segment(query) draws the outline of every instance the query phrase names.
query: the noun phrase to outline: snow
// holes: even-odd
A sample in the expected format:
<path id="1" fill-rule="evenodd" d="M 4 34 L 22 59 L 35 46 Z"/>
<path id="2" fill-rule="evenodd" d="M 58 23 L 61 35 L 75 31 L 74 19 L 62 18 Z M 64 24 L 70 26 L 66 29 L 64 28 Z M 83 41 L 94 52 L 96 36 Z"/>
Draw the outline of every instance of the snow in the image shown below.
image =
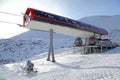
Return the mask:
<path id="1" fill-rule="evenodd" d="M 72 37 L 60 34 L 54 33 L 54 42 L 55 56 L 56 62 L 46 61 L 47 57 L 48 50 L 49 44 L 49 33 L 47 32 L 30 30 L 30 31 L 24 33 L 8 39 L 0 39 L 0 80 L 119 80 L 120 78 L 120 46 L 116 48 L 110 50 L 106 52 L 100 53 L 87 54 L 83 54 L 80 52 L 80 48 L 74 48 L 72 47 L 74 42 L 74 37 Z M 28 59 L 32 60 L 35 66 L 35 70 L 39 71 L 36 73 L 27 74 L 24 70 L 25 64 Z M 113 27 L 107 31 L 111 31 L 112 31 L 110 35 L 112 35 L 112 40 L 114 37 L 114 41 L 120 43 L 119 36 L 119 26 L 115 28 Z M 2 64 L 1 60 L 5 60 L 10 61 L 6 64 Z M 106 17 L 108 20 L 108 17 L 111 18 L 110 16 L 107 17 L 99 16 L 105 19 Z M 106 21 L 105 23 L 101 23 L 105 25 L 106 25 Z M 116 20 L 116 16 L 115 18 L 111 17 Z M 115 22 L 114 25 L 116 25 Z"/>
<path id="2" fill-rule="evenodd" d="M 119 47 L 117 48 L 116 48 L 107 52 L 99 54 L 98 53 L 94 54 L 84 55 L 80 54 L 79 52 L 73 53 L 73 49 L 72 48 L 68 48 L 60 53 L 56 55 L 55 55 L 57 62 L 53 63 L 53 62 L 46 61 L 46 57 L 42 57 L 39 59 L 34 59 L 31 61 L 35 64 L 35 68 L 37 68 L 38 72 L 38 73 L 30 75 L 28 75 L 24 73 L 20 70 L 20 68 L 25 66 L 25 62 L 24 61 L 20 63 L 8 64 L 5 65 L 0 67 L 0 78 L 4 80 L 39 80 L 119 80 L 120 78 L 120 57 L 120 47 Z M 45 56 L 47 56 L 46 54 Z M 6 74 L 8 75 L 5 75 Z M 2 77 L 3 76 L 5 77 Z"/>

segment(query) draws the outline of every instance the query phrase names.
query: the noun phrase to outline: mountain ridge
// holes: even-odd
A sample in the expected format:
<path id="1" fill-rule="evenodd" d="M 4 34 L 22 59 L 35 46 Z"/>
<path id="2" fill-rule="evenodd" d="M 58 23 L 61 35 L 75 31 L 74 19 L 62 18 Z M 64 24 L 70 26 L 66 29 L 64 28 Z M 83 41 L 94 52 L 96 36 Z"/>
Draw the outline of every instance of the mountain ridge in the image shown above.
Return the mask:
<path id="1" fill-rule="evenodd" d="M 120 43 L 120 36 L 119 38 L 120 32 L 119 33 L 120 27 L 120 15 L 116 15 L 112 16 L 90 16 L 79 19 L 79 21 L 93 25 L 95 25 L 96 26 L 107 30 L 109 34 L 108 36 L 110 36 L 112 40 L 112 41 Z M 114 31 L 114 35 L 112 34 Z"/>

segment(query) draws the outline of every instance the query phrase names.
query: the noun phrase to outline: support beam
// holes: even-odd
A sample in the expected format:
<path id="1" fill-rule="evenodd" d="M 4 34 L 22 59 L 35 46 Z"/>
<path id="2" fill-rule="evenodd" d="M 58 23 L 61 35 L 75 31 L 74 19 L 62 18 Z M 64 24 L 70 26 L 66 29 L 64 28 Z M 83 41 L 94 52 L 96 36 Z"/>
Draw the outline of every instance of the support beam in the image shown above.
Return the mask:
<path id="1" fill-rule="evenodd" d="M 103 52 L 103 47 L 101 46 L 100 45 L 101 53 Z"/>
<path id="2" fill-rule="evenodd" d="M 50 39 L 49 48 L 47 61 L 50 61 L 50 55 L 52 55 L 52 62 L 55 62 L 54 52 L 53 43 L 53 29 L 50 29 Z"/>

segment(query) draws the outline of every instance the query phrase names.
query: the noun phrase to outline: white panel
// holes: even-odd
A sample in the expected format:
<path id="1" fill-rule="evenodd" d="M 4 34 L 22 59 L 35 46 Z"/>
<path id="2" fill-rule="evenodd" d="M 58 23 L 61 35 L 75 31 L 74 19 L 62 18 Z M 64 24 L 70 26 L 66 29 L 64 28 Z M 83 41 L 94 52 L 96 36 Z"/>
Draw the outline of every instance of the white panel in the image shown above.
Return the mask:
<path id="1" fill-rule="evenodd" d="M 31 29 L 34 29 L 48 31 L 51 29 L 53 29 L 54 32 L 59 33 L 60 33 L 72 36 L 77 37 L 88 38 L 95 35 L 94 34 L 94 33 L 87 31 L 73 28 L 65 26 L 56 25 L 44 22 L 32 20 L 24 27 Z"/>

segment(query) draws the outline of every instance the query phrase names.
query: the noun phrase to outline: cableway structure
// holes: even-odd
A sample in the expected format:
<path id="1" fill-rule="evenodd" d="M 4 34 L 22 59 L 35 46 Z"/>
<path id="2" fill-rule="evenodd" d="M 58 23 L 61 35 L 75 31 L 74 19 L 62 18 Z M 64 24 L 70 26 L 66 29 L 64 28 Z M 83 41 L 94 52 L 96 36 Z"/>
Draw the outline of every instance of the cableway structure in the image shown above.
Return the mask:
<path id="1" fill-rule="evenodd" d="M 48 52 L 48 56 L 47 60 L 50 61 L 50 56 L 52 53 L 52 61 L 55 62 L 54 54 L 53 43 L 53 32 L 60 33 L 67 35 L 68 35 L 76 37 L 86 38 L 89 39 L 91 37 L 95 37 L 103 35 L 108 35 L 108 32 L 104 29 L 97 27 L 93 25 L 88 24 L 75 20 L 69 18 L 54 14 L 39 10 L 31 8 L 27 8 L 27 9 L 23 17 L 23 27 L 30 29 L 41 30 L 46 31 L 50 31 L 50 43 Z"/>

